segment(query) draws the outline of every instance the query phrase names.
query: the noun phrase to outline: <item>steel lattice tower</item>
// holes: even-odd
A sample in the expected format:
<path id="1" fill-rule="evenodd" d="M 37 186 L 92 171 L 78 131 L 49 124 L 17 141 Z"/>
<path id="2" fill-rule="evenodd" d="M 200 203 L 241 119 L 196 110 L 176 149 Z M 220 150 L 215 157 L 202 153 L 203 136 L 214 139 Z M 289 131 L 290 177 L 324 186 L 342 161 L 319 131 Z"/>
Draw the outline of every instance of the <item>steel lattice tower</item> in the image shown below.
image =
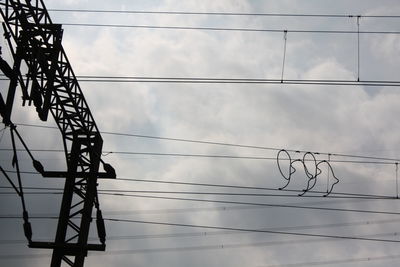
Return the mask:
<path id="1" fill-rule="evenodd" d="M 47 120 L 49 112 L 53 116 L 62 136 L 67 166 L 67 171 L 45 171 L 40 165 L 34 167 L 46 177 L 65 177 L 65 183 L 55 240 L 54 242 L 35 242 L 29 239 L 29 247 L 53 249 L 51 267 L 61 266 L 62 262 L 66 263 L 71 266 L 82 266 L 89 250 L 105 251 L 105 226 L 99 206 L 97 191 L 97 178 L 115 178 L 115 173 L 112 167 L 101 160 L 101 156 L 103 141 L 62 45 L 61 41 L 63 32 L 60 24 L 53 24 L 42 0 L 26 1 L 5 0 L 0 1 L 4 32 L 12 53 L 14 61 L 10 78 L 9 90 L 6 101 L 0 99 L 3 122 L 7 125 L 12 125 L 10 117 L 16 88 L 19 83 L 22 90 L 23 102 L 33 103 L 41 120 Z M 88 238 L 92 215 L 93 205 L 97 210 L 97 228 L 100 240 L 100 244 L 88 244 Z M 21 73 L 21 63 L 26 64 L 28 71 L 26 75 Z M 98 173 L 101 162 L 106 172 Z"/>

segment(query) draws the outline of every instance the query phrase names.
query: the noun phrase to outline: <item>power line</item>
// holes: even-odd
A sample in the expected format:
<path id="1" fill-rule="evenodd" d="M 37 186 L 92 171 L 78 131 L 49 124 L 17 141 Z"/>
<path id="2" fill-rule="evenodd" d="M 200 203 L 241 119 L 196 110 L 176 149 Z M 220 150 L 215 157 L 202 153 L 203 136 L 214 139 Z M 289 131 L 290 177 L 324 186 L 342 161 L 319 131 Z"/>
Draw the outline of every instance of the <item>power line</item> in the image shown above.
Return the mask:
<path id="1" fill-rule="evenodd" d="M 79 80 L 79 82 L 104 83 L 163 83 L 186 84 L 242 84 L 263 85 L 274 84 L 297 85 L 316 85 L 339 86 L 356 86 L 379 87 L 396 87 L 400 86 L 400 81 L 388 80 L 378 80 L 374 81 L 364 80 L 350 80 L 304 79 L 273 79 L 241 78 L 226 78 L 186 77 L 166 77 L 124 76 L 94 76 L 82 75 L 80 76 L 76 76 Z M 0 78 L 1 80 L 8 80 L 7 78 Z M 0 77 L 5 77 L 5 76 L 0 74 Z"/>
<path id="2" fill-rule="evenodd" d="M 223 146 L 244 148 L 265 150 L 278 151 L 282 150 L 282 148 L 271 147 L 255 145 L 239 144 L 223 142 L 210 141 L 189 139 L 180 138 L 166 137 L 147 135 L 113 132 L 105 131 L 100 132 L 103 134 L 121 136 L 142 138 L 159 140 L 192 143 Z M 376 157 L 372 156 L 356 155 L 340 153 L 321 152 L 315 151 L 311 151 L 291 149 L 285 149 L 286 151 L 296 153 L 305 153 L 310 152 L 316 155 L 322 155 L 334 157 L 344 157 L 365 159 L 400 162 L 400 159 L 384 157 Z M 38 128 L 55 129 L 59 129 L 56 127 L 39 125 L 23 123 L 18 123 L 15 125 Z"/>
<path id="3" fill-rule="evenodd" d="M 221 236 L 219 235 L 245 234 L 250 234 L 252 233 L 221 230 L 216 231 L 189 232 L 169 233 L 145 234 L 140 235 L 126 236 L 128 235 L 120 236 L 108 236 L 106 240 L 112 240 L 116 241 L 121 240 L 131 240 L 154 239 L 179 238 L 196 237 Z M 261 228 L 261 230 L 305 230 L 327 228 L 345 227 L 356 226 L 377 225 L 397 222 L 400 220 L 396 219 L 397 220 L 384 220 L 355 222 L 341 223 L 335 223 L 315 225 L 297 226 L 286 227 L 266 228 Z M 15 244 L 26 243 L 26 240 L 0 240 L 0 244 L 7 245 L 11 244 Z M 365 236 L 362 237 L 375 237 L 384 235 L 389 236 L 397 235 L 397 233 L 392 233 L 388 234 L 377 234 Z M 97 240 L 94 237 L 93 240 Z M 44 239 L 39 241 L 45 241 Z M 288 241 L 284 241 L 285 244 Z"/>
<path id="4" fill-rule="evenodd" d="M 166 184 L 182 185 L 193 186 L 210 187 L 223 188 L 236 189 L 255 190 L 287 192 L 297 193 L 301 193 L 304 191 L 300 190 L 289 189 L 281 190 L 278 188 L 267 187 L 257 186 L 248 186 L 227 184 L 201 183 L 167 180 L 146 179 L 124 178 L 119 177 L 112 181 L 135 182 Z M 343 192 L 333 192 L 328 196 L 323 197 L 326 198 L 335 198 L 335 196 L 359 199 L 385 199 L 389 200 L 398 198 L 392 196 L 382 195 L 366 194 Z M 54 188 L 30 187 L 25 187 L 26 189 L 43 190 L 60 190 L 62 189 Z M 327 192 L 319 191 L 307 191 L 308 194 L 324 194 Z M 38 175 L 42 175 L 37 172 L 27 172 L 22 171 L 19 173 Z M 118 192 L 125 193 L 130 191 L 128 190 L 114 190 L 114 192 Z M 110 192 L 110 190 L 105 190 L 100 189 L 99 192 Z M 5 170 L 8 173 L 14 173 L 14 171 Z M 306 194 L 301 197 L 307 196 Z M 299 197 L 298 195 L 295 196 Z"/>
<path id="5" fill-rule="evenodd" d="M 275 157 L 245 156 L 227 155 L 198 154 L 176 153 L 145 152 L 125 151 L 103 151 L 104 155 L 102 156 L 107 156 L 111 154 L 128 155 L 156 156 L 179 157 L 205 158 L 224 159 L 235 159 L 258 160 L 264 160 L 275 161 L 278 159 Z M 385 165 L 395 165 L 396 163 L 398 160 L 394 159 L 392 160 L 396 162 L 376 161 L 367 161 L 345 160 L 330 160 L 330 163 L 341 163 L 362 164 Z M 64 150 L 60 149 L 30 149 L 31 152 L 61 153 L 64 153 Z M 1 148 L 0 151 L 12 151 L 12 149 Z M 17 149 L 17 151 L 26 151 L 23 149 Z M 289 160 L 287 159 L 281 159 L 284 160 Z M 308 161 L 312 161 L 311 159 Z"/>
<path id="6" fill-rule="evenodd" d="M 357 258 L 340 259 L 330 260 L 318 261 L 304 262 L 294 263 L 284 264 L 272 265 L 258 266 L 261 267 L 291 267 L 310 266 L 327 265 L 340 264 L 344 263 L 365 262 L 376 261 L 385 260 L 396 259 L 400 258 L 400 255 L 386 255 L 384 256 L 367 257 Z"/>
<path id="7" fill-rule="evenodd" d="M 147 239 L 174 238 L 199 237 L 206 237 L 215 235 L 236 234 L 251 234 L 253 233 L 227 231 L 217 230 L 219 231 L 205 232 L 189 232 L 183 233 L 161 234 L 138 235 L 134 236 L 108 236 L 106 241 L 134 240 Z M 309 239 L 295 240 L 283 241 L 285 240 L 263 242 L 239 244 L 225 244 L 221 245 L 201 246 L 196 246 L 190 247 L 190 250 L 198 250 L 213 249 L 217 246 L 220 248 L 234 248 L 254 246 L 272 246 L 294 244 L 300 244 L 321 242 L 334 241 L 339 241 L 328 238 L 324 239 Z M 156 248 L 142 250 L 142 249 L 137 250 L 133 250 L 132 254 L 135 253 L 153 253 L 162 252 L 177 251 L 181 251 L 181 248 L 163 248 L 167 250 L 161 250 Z M 24 244 L 28 241 L 20 239 L 22 240 L 0 240 L 0 245 Z M 362 237 L 398 236 L 398 233 L 388 233 L 386 234 L 377 234 L 361 236 Z M 45 241 L 49 239 L 37 239 L 37 241 Z M 95 238 L 89 238 L 89 240 L 98 240 Z M 107 251 L 112 254 L 113 252 L 118 253 L 115 251 Z"/>
<path id="8" fill-rule="evenodd" d="M 125 197 L 143 198 L 163 200 L 175 200 L 179 201 L 200 202 L 211 203 L 230 204 L 252 206 L 278 208 L 284 208 L 303 209 L 324 211 L 345 212 L 363 213 L 370 214 L 398 215 L 400 215 L 400 212 L 382 211 L 372 210 L 350 209 L 338 208 L 318 207 L 297 205 L 293 204 L 276 204 L 257 202 L 232 201 L 226 200 L 204 199 L 192 198 L 172 197 L 149 195 L 143 195 L 120 193 L 115 193 L 101 192 L 100 190 L 99 194 L 102 195 Z M 52 194 L 61 195 L 63 192 L 42 192 L 41 195 Z M 392 200 L 397 200 L 393 196 Z M 384 199 L 389 199 L 388 197 Z"/>
<path id="9" fill-rule="evenodd" d="M 104 81 L 109 82 L 154 82 L 177 83 L 243 83 L 256 84 L 271 83 L 273 84 L 278 83 L 308 84 L 317 84 L 340 85 L 366 85 L 377 86 L 381 85 L 386 86 L 392 86 L 400 84 L 400 81 L 386 80 L 365 80 L 357 81 L 353 80 L 311 79 L 288 79 L 254 78 L 223 78 L 201 77 L 165 77 L 143 76 L 109 76 L 87 75 L 76 76 L 82 81 L 91 82 L 89 81 L 100 82 Z"/>
<path id="10" fill-rule="evenodd" d="M 161 248 L 138 249 L 112 250 L 113 251 L 108 250 L 99 254 L 96 254 L 96 256 L 121 255 L 138 254 L 159 253 L 178 252 L 193 251 L 206 250 L 229 249 L 248 247 L 254 247 L 271 246 L 282 245 L 301 244 L 321 242 L 332 241 L 344 241 L 326 238 L 321 238 L 319 239 L 288 240 L 287 240 L 260 242 L 249 243 L 229 244 L 207 245 L 192 246 Z M 21 254 L 15 255 L 9 254 L 7 255 L 0 255 L 0 259 L 7 260 L 23 259 L 34 258 L 46 258 L 51 256 L 48 254 Z M 375 257 L 368 257 L 369 261 L 378 260 L 382 259 L 382 257 L 377 258 Z M 398 257 L 393 255 L 388 257 Z M 396 235 L 396 233 L 389 235 Z"/>
<path id="11" fill-rule="evenodd" d="M 126 219 L 104 218 L 105 221 L 120 222 L 132 223 L 143 224 L 147 224 L 168 226 L 191 228 L 203 229 L 224 230 L 243 232 L 247 232 L 262 233 L 273 234 L 286 235 L 303 236 L 314 237 L 329 238 L 340 239 L 353 240 L 368 241 L 379 242 L 400 243 L 400 240 L 382 239 L 370 238 L 350 236 L 326 235 L 322 234 L 316 234 L 296 232 L 280 231 L 271 230 L 251 229 L 244 228 L 226 227 L 217 226 L 201 225 L 188 224 L 176 223 L 165 222 L 153 221 L 131 220 Z"/>
<path id="12" fill-rule="evenodd" d="M 284 33 L 285 31 L 289 33 L 303 33 L 326 34 L 385 34 L 396 35 L 400 34 L 400 31 L 363 31 L 341 30 L 299 30 L 281 29 L 241 28 L 210 27 L 202 27 L 180 26 L 167 26 L 145 25 L 137 25 L 115 24 L 108 24 L 86 23 L 66 23 L 61 22 L 62 25 L 67 26 L 90 27 L 100 27 L 123 28 L 150 29 L 175 30 L 191 30 L 214 31 L 218 31 L 241 32 L 249 32 L 280 33 Z"/>
<path id="13" fill-rule="evenodd" d="M 151 79 L 122 80 L 116 79 L 80 79 L 80 82 L 101 83 L 163 83 L 186 84 L 252 84 L 257 85 L 273 84 L 296 85 L 315 85 L 338 86 L 351 86 L 374 87 L 399 87 L 400 83 L 389 83 L 385 81 L 370 82 L 358 81 L 343 82 L 339 81 L 326 82 L 322 81 L 318 82 L 302 81 L 298 81 L 282 80 L 278 81 L 274 79 L 269 81 L 241 81 L 227 80 L 223 81 L 211 80 L 196 81 L 192 80 L 169 80 L 161 79 L 157 80 Z"/>
<path id="14" fill-rule="evenodd" d="M 104 218 L 105 221 L 130 223 L 147 224 L 179 227 L 196 228 L 217 230 L 234 231 L 241 232 L 262 233 L 273 234 L 292 235 L 299 236 L 318 237 L 327 238 L 342 239 L 355 240 L 368 241 L 381 242 L 400 243 L 398 240 L 382 239 L 348 236 L 327 235 L 319 234 L 304 233 L 296 232 L 292 232 L 284 231 L 285 228 L 276 228 L 275 230 L 261 229 L 251 229 L 241 228 L 227 227 L 215 226 L 199 225 L 187 224 L 164 222 L 149 221 L 135 220 L 124 219 L 108 218 Z M 58 217 L 29 217 L 35 219 L 58 219 Z M 296 229 L 296 227 L 292 227 L 288 229 Z M 9 216 L 10 219 L 15 217 Z M 304 225 L 303 228 L 307 228 Z"/>
<path id="15" fill-rule="evenodd" d="M 275 157 L 247 156 L 225 155 L 199 154 L 177 153 L 146 152 L 124 151 L 103 151 L 104 155 L 102 156 L 107 156 L 111 154 L 128 155 L 134 155 L 157 156 L 180 157 L 208 158 L 231 159 L 261 160 L 266 160 L 275 161 L 278 159 Z M 378 161 L 368 161 L 346 160 L 330 160 L 331 163 L 342 163 L 363 164 L 386 165 L 394 165 L 400 160 L 398 159 L 380 158 L 376 158 L 382 160 L 391 160 L 394 162 Z M 65 151 L 61 149 L 30 149 L 31 152 L 61 153 L 64 153 Z M 4 148 L 0 148 L 0 151 L 13 151 L 13 149 Z M 17 151 L 26 151 L 23 149 L 17 149 Z M 287 159 L 280 159 L 283 160 L 289 160 Z M 372 156 L 367 158 L 373 158 Z"/>
<path id="16" fill-rule="evenodd" d="M 168 233 L 147 234 L 128 236 L 110 236 L 106 238 L 109 240 L 127 240 L 150 239 L 178 238 L 187 237 L 200 237 L 215 236 L 237 234 L 250 234 L 247 232 L 241 232 L 225 230 L 217 230 L 219 231 L 203 232 L 190 232 Z M 261 228 L 260 230 L 280 231 L 293 230 L 310 230 L 330 228 L 346 227 L 357 226 L 363 226 L 376 225 L 399 222 L 399 219 L 391 219 L 389 220 L 363 221 L 355 222 L 334 223 L 311 225 L 290 226 L 280 227 Z M 0 240 L 0 244 L 11 244 L 26 243 L 26 240 Z M 30 218 L 41 219 L 56 219 L 57 217 L 52 216 L 48 216 L 30 215 Z M 4 217 L 13 219 L 16 218 L 22 218 L 17 215 L 1 215 L 0 217 L 3 218 Z M 382 234 L 367 235 L 370 237 L 382 236 Z M 390 235 L 398 235 L 392 233 Z M 390 234 L 383 234 L 388 235 Z"/>
<path id="17" fill-rule="evenodd" d="M 400 18 L 400 16 L 394 15 L 366 15 L 344 14 L 312 14 L 278 13 L 254 13 L 232 12 L 204 12 L 182 11 L 167 11 L 133 10 L 106 10 L 84 9 L 48 9 L 49 11 L 56 12 L 62 12 L 85 13 L 107 13 L 130 14 L 149 14 L 172 15 L 196 15 L 219 16 L 253 16 L 276 17 L 314 17 L 337 18 L 352 18 L 356 17 L 369 18 Z"/>
<path id="18" fill-rule="evenodd" d="M 152 199 L 167 200 L 187 201 L 200 202 L 213 203 L 228 204 L 247 205 L 251 205 L 263 207 L 287 208 L 300 209 L 318 210 L 323 211 L 348 212 L 360 213 L 375 214 L 396 215 L 400 215 L 400 212 L 383 211 L 369 210 L 351 209 L 335 208 L 319 207 L 305 206 L 295 205 L 279 204 L 275 204 L 256 202 L 233 201 L 223 200 L 206 199 L 190 198 L 173 197 L 155 196 L 129 194 L 111 193 L 103 193 L 105 192 L 99 194 L 105 195 L 125 197 L 146 198 Z"/>
<path id="19" fill-rule="evenodd" d="M 301 197 L 306 198 L 321 198 L 321 196 L 315 195 L 304 195 L 302 196 L 290 194 L 277 194 L 255 193 L 249 193 L 227 192 L 211 192 L 189 191 L 172 191 L 150 190 L 110 190 L 104 189 L 106 190 L 98 190 L 98 192 L 107 194 L 114 193 L 120 195 L 123 193 L 123 196 L 130 196 L 125 193 L 146 194 L 161 195 L 198 195 L 221 196 L 230 196 L 261 197 L 284 197 L 286 198 L 291 197 L 297 198 Z M 380 200 L 397 199 L 396 197 L 384 196 L 386 197 L 380 196 L 332 196 L 329 198 L 336 199 L 365 199 L 369 200 L 373 199 Z M 25 193 L 28 195 L 49 195 L 51 194 L 56 195 L 63 194 L 60 192 L 37 192 L 27 191 L 23 193 Z M 14 190 L 9 192 L 0 192 L 0 195 L 15 195 Z M 277 191 L 280 189 L 276 189 Z"/>
<path id="20" fill-rule="evenodd" d="M 234 159 L 260 160 L 268 160 L 275 161 L 278 159 L 275 157 L 271 157 L 249 156 L 223 155 L 198 154 L 174 153 L 170 153 L 148 152 L 144 152 L 122 151 L 105 151 L 106 154 L 134 155 L 157 156 L 162 156 L 183 157 L 206 158 Z M 393 165 L 397 163 L 395 162 L 370 161 L 342 160 L 330 160 L 331 163 L 347 163 L 360 164 Z M 46 151 L 49 152 L 63 152 L 61 151 Z M 45 150 L 41 152 L 46 152 Z M 287 160 L 286 158 L 282 160 Z M 34 151 L 36 150 L 31 150 Z"/>
<path id="21" fill-rule="evenodd" d="M 151 183 L 166 184 L 183 185 L 194 186 L 215 187 L 219 188 L 242 189 L 256 190 L 277 191 L 282 191 L 276 188 L 256 186 L 252 186 L 234 185 L 226 184 L 204 183 L 187 182 L 179 181 L 165 180 L 147 179 L 125 178 L 117 178 L 116 181 L 137 182 Z M 378 195 L 366 194 L 350 193 L 346 192 L 332 192 L 331 195 L 345 196 L 373 197 L 385 199 L 392 199 L 391 196 Z M 309 191 L 306 193 L 313 194 L 322 194 L 327 193 L 322 191 Z M 303 192 L 302 190 L 286 189 L 284 191 L 298 193 Z M 328 198 L 331 196 L 327 196 L 323 198 Z"/>
<path id="22" fill-rule="evenodd" d="M 344 241 L 327 238 L 321 238 L 319 239 L 312 239 L 290 240 L 269 241 L 265 242 L 242 243 L 230 244 L 208 245 L 189 246 L 181 247 L 157 248 L 125 250 L 114 250 L 110 251 L 108 250 L 98 255 L 111 255 L 134 254 L 161 253 L 174 252 L 196 251 L 203 250 L 229 249 L 249 247 L 259 247 L 270 246 L 302 244 L 315 243 L 321 242 Z M 370 235 L 363 237 L 374 236 L 397 236 L 397 233 L 392 233 L 388 234 Z M 7 258 L 4 259 L 15 259 L 19 258 L 18 255 L 3 255 Z M 21 240 L 21 243 L 26 243 L 26 241 Z M 29 257 L 26 253 L 24 258 Z M 108 241 L 113 240 L 113 239 L 108 238 Z M 48 254 L 46 254 L 38 254 L 44 256 Z M 123 236 L 121 239 L 125 239 Z M 38 255 L 37 253 L 32 255 Z M 0 259 L 2 258 L 0 255 Z"/>

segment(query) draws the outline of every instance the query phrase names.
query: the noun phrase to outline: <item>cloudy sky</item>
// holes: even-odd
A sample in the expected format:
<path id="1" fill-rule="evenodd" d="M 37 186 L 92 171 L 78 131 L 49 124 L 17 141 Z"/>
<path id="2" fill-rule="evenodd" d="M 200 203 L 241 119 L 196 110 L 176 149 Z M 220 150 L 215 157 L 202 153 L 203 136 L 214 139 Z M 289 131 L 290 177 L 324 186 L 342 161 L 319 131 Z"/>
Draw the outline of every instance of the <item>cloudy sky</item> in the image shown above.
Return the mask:
<path id="1" fill-rule="evenodd" d="M 105 153 L 103 159 L 113 165 L 120 180 L 99 180 L 99 190 L 145 190 L 169 192 L 131 193 L 139 196 L 100 195 L 101 207 L 106 218 L 141 221 L 145 223 L 107 221 L 107 252 L 90 252 L 84 266 L 230 266 L 308 266 L 311 262 L 330 263 L 342 266 L 393 266 L 400 260 L 399 243 L 312 237 L 270 233 L 229 231 L 225 229 L 256 229 L 327 236 L 362 237 L 372 239 L 398 240 L 399 205 L 397 200 L 341 198 L 339 193 L 396 196 L 396 160 L 389 160 L 382 164 L 362 163 L 367 159 L 332 156 L 331 161 L 359 161 L 355 162 L 332 162 L 332 168 L 340 181 L 329 198 L 324 198 L 322 193 L 308 193 L 299 198 L 294 190 L 306 188 L 307 178 L 299 162 L 295 163 L 296 171 L 286 191 L 276 191 L 140 182 L 134 179 L 273 188 L 277 189 L 287 182 L 280 174 L 275 159 L 277 150 L 238 147 L 103 134 Z M 400 39 L 398 34 L 361 34 L 358 45 L 357 34 L 295 33 L 290 30 L 336 30 L 357 31 L 357 18 L 176 15 L 67 12 L 50 11 L 53 22 L 66 24 L 77 23 L 132 25 L 268 29 L 282 30 L 278 32 L 180 30 L 104 27 L 64 26 L 63 46 L 77 76 L 116 76 L 281 79 L 285 41 L 283 30 L 287 30 L 284 80 L 342 80 L 397 81 L 400 67 Z M 397 87 L 269 84 L 100 83 L 82 81 L 80 84 L 100 131 L 194 140 L 326 153 L 317 156 L 318 161 L 327 160 L 330 153 L 400 159 L 399 131 L 400 95 Z M 47 9 L 78 9 L 301 14 L 384 15 L 400 15 L 400 2 L 396 0 L 338 0 L 334 1 L 300 0 L 210 0 L 64 1 L 47 0 Z M 19 198 L 14 194 L 0 193 L 0 266 L 45 266 L 50 264 L 51 251 L 29 249 L 23 235 L 22 219 L 5 219 L 9 216 L 20 216 L 22 210 Z M 18 129 L 31 149 L 62 149 L 62 141 L 58 130 L 19 125 Z M 60 205 L 60 194 L 27 194 L 26 199 L 30 216 L 57 216 Z M 55 127 L 52 117 L 46 123 L 39 120 L 33 107 L 22 107 L 18 94 L 12 119 L 15 123 Z M 399 19 L 362 17 L 360 21 L 360 31 L 400 31 Z M 51 241 L 55 237 L 56 220 L 32 219 L 33 239 Z M 63 153 L 34 152 L 34 156 L 49 170 L 65 169 Z M 63 188 L 63 181 L 24 174 L 23 183 L 26 187 Z M 321 165 L 322 172 L 313 190 L 325 191 L 333 176 L 326 165 Z M 119 152 L 143 152 L 194 155 L 227 155 L 239 158 L 140 155 Z M 10 152 L 1 149 L 0 164 L 4 169 L 12 170 Z M 0 133 L 0 149 L 11 148 L 9 128 Z M 18 154 L 23 171 L 33 171 L 32 164 L 25 152 Z M 0 38 L 4 58 L 12 65 L 5 39 Z M 380 211 L 376 213 L 335 211 L 331 209 L 343 209 Z M 317 209 L 288 208 L 281 205 L 291 205 L 321 208 Z M 1 81 L 1 95 L 5 96 L 8 82 Z M 293 159 L 301 158 L 305 154 L 290 152 Z M 7 182 L 1 175 L 0 186 L 9 187 Z M 187 225 L 177 226 L 154 224 L 149 222 Z M 154 197 L 183 198 L 187 200 L 160 199 Z M 281 161 L 284 172 L 288 168 L 287 161 Z M 92 242 L 97 242 L 93 223 Z M 259 204 L 278 204 L 279 208 Z M 210 193 L 233 193 L 237 195 L 215 194 Z M 12 192 L 5 187 L 0 192 Z"/>

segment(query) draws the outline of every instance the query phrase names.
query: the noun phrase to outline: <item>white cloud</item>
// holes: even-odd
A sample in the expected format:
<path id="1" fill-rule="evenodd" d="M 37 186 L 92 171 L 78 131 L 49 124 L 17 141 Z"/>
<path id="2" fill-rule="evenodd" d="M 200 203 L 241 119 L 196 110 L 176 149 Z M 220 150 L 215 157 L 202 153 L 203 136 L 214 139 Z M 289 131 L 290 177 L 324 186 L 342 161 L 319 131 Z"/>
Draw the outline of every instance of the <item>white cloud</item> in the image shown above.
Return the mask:
<path id="1" fill-rule="evenodd" d="M 352 153 L 397 157 L 397 144 L 400 125 L 397 121 L 399 95 L 395 89 L 336 86 L 282 85 L 118 83 L 80 83 L 100 130 L 143 134 L 316 151 Z M 81 28 L 65 27 L 64 47 L 77 75 L 189 77 L 222 77 L 280 78 L 283 52 L 283 34 L 194 31 L 173 31 L 101 28 Z M 229 204 L 158 200 L 101 196 L 103 211 L 160 210 L 154 214 L 143 213 L 111 215 L 146 220 L 250 228 L 311 225 L 381 219 L 380 216 L 287 209 L 263 208 L 193 212 L 187 210 L 208 207 L 234 206 Z M 98 266 L 114 265 L 129 266 L 134 264 L 157 266 L 257 266 L 267 264 L 279 264 L 322 259 L 345 258 L 383 252 L 392 246 L 361 243 L 329 242 L 303 244 L 180 252 L 91 257 L 86 263 Z M 201 158 L 133 156 L 111 154 L 103 158 L 114 165 L 119 176 L 131 178 L 262 186 L 277 188 L 286 182 L 279 176 L 275 161 Z M 335 36 L 288 35 L 285 79 L 356 79 L 355 39 Z M 156 10 L 166 10 L 300 13 L 373 12 L 381 7 L 373 1 L 339 2 L 329 3 L 289 1 L 172 1 L 130 2 L 116 1 L 113 9 L 123 6 L 128 10 L 152 4 Z M 311 19 L 284 20 L 265 18 L 247 18 L 167 16 L 111 16 L 96 18 L 112 23 L 168 25 L 188 25 L 259 28 L 312 27 L 343 27 L 335 20 L 315 25 Z M 127 138 L 104 135 L 105 150 L 124 151 L 276 157 L 276 151 L 271 151 Z M 348 192 L 393 194 L 394 165 L 383 166 L 334 163 L 333 167 L 341 181 L 334 190 Z M 107 244 L 109 250 L 253 243 L 272 240 L 281 241 L 297 239 L 278 235 L 244 234 L 209 237 L 112 241 Z M 388 77 L 395 79 L 388 67 L 398 65 L 398 38 L 389 36 L 384 38 L 362 38 L 361 74 L 363 79 L 373 79 L 376 72 L 386 72 Z M 308 199 L 273 197 L 230 197 L 194 195 L 182 195 L 186 197 L 250 202 L 311 205 L 386 210 L 388 202 L 332 199 Z M 210 229 L 187 229 L 146 225 L 108 223 L 109 235 L 125 236 L 129 235 L 205 231 Z M 140 190 L 155 190 L 221 192 L 222 188 L 211 188 L 141 183 L 101 181 L 101 188 Z M 367 227 L 349 227 L 310 229 L 311 233 L 330 233 L 336 235 L 378 234 L 387 231 L 395 231 L 396 225 Z M 300 165 L 296 165 L 297 171 L 289 189 L 304 189 L 306 179 Z M 18 108 L 15 113 L 16 120 L 30 122 L 36 117 L 36 113 Z M 317 184 L 318 190 L 325 190 L 327 176 L 325 170 Z M 31 147 L 44 137 L 39 133 L 32 133 Z M 81 7 L 81 2 L 71 1 L 62 5 Z M 59 138 L 49 138 L 49 147 L 57 145 Z M 185 209 L 187 211 L 163 212 L 163 210 Z M 95 18 L 85 16 L 88 21 Z M 229 192 L 239 192 L 231 188 Z"/>

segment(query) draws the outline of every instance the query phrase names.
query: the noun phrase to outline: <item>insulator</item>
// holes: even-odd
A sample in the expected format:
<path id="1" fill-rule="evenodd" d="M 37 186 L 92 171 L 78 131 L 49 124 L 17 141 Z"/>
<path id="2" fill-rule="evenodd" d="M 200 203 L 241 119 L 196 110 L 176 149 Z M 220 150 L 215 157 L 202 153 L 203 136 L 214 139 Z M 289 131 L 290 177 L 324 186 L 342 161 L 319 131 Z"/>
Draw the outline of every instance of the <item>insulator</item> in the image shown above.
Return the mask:
<path id="1" fill-rule="evenodd" d="M 31 242 L 32 238 L 32 228 L 30 222 L 28 220 L 28 214 L 25 210 L 23 213 L 24 225 L 23 223 L 24 233 L 29 242 Z"/>
<path id="2" fill-rule="evenodd" d="M 111 178 L 116 178 L 116 174 L 115 170 L 111 165 L 107 163 L 103 163 L 103 167 L 106 172 L 109 176 Z"/>
<path id="3" fill-rule="evenodd" d="M 106 234 L 104 221 L 103 219 L 101 210 L 97 210 L 96 222 L 98 234 L 98 236 L 102 244 L 103 243 L 104 245 L 106 238 Z"/>
<path id="4" fill-rule="evenodd" d="M 48 115 L 48 113 L 44 110 L 40 109 L 39 111 L 38 109 L 38 114 L 40 119 L 43 121 L 47 121 Z"/>
<path id="5" fill-rule="evenodd" d="M 33 165 L 36 171 L 37 171 L 42 174 L 44 173 L 44 168 L 42 164 L 38 161 L 37 160 L 33 160 Z"/>

